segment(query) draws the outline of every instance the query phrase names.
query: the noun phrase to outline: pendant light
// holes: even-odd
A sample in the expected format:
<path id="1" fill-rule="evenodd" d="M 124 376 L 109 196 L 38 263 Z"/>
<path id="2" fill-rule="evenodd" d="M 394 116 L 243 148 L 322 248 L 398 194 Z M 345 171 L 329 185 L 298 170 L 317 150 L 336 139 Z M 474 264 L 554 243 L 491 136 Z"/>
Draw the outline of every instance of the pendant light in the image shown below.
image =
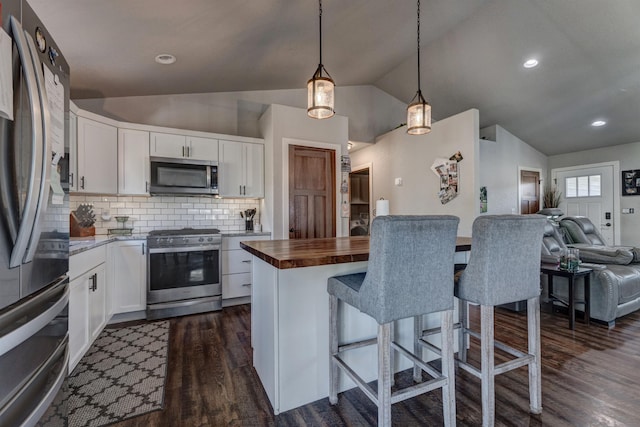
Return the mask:
<path id="1" fill-rule="evenodd" d="M 312 118 L 321 119 L 330 118 L 335 114 L 334 107 L 334 91 L 335 85 L 329 74 L 324 67 L 322 63 L 322 1 L 319 0 L 319 29 L 320 41 L 319 45 L 320 59 L 318 67 L 311 79 L 307 82 L 308 92 L 308 116 Z M 326 76 L 323 76 L 323 70 Z"/>
<path id="2" fill-rule="evenodd" d="M 420 135 L 428 133 L 431 131 L 431 107 L 424 98 L 421 92 L 420 83 L 420 0 L 417 0 L 417 51 L 418 73 L 418 91 L 407 108 L 407 133 L 413 135 Z"/>

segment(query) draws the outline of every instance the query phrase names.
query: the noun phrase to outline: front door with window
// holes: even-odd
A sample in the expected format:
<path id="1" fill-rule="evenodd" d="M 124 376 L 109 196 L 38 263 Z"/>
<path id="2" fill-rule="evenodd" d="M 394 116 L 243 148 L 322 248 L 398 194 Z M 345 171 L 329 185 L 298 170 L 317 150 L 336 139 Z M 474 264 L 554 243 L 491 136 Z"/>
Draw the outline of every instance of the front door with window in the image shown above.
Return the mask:
<path id="1" fill-rule="evenodd" d="M 594 225 L 600 232 L 608 245 L 615 245 L 615 236 L 613 192 L 613 166 L 605 165 L 605 166 L 565 169 L 552 172 L 555 184 L 562 194 L 560 206 L 567 216 L 587 216 Z"/>

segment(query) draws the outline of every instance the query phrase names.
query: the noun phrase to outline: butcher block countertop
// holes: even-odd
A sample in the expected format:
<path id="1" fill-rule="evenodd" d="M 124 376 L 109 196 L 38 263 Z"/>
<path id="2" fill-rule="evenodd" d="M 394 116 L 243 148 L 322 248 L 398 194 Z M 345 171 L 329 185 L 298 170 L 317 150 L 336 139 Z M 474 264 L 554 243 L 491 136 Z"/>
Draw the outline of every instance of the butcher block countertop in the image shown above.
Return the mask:
<path id="1" fill-rule="evenodd" d="M 368 261 L 369 251 L 369 236 L 356 236 L 354 237 L 347 237 L 311 239 L 276 240 L 254 241 L 245 241 L 240 243 L 241 247 L 258 258 L 279 269 L 285 269 L 364 261 Z M 469 251 L 471 244 L 471 238 L 465 237 L 457 237 L 456 251 Z"/>

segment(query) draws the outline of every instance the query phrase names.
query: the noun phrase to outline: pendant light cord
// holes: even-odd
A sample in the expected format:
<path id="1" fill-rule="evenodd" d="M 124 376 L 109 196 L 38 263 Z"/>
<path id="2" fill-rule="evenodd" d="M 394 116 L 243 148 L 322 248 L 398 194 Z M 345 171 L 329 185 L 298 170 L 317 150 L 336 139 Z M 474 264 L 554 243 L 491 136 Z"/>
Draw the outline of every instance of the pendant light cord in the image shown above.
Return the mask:
<path id="1" fill-rule="evenodd" d="M 322 63 L 322 0 L 319 0 L 319 52 L 320 66 Z"/>
<path id="2" fill-rule="evenodd" d="M 417 60 L 418 68 L 417 66 L 418 72 L 418 93 L 421 94 L 420 75 L 420 0 L 417 0 Z"/>

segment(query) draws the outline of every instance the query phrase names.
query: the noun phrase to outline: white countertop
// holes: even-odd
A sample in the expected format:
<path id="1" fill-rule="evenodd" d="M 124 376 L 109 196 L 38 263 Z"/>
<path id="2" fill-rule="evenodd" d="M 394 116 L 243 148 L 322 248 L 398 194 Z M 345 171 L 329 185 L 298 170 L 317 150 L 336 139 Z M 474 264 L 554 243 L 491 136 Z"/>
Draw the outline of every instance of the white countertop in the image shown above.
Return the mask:
<path id="1" fill-rule="evenodd" d="M 88 237 L 71 237 L 69 244 L 69 255 L 72 256 L 81 252 L 86 251 L 99 246 L 107 244 L 114 241 L 131 240 L 146 240 L 148 233 L 137 233 L 130 235 L 99 235 Z M 246 231 L 229 231 L 220 233 L 222 237 L 236 237 L 267 236 L 271 234 L 268 232 Z"/>

